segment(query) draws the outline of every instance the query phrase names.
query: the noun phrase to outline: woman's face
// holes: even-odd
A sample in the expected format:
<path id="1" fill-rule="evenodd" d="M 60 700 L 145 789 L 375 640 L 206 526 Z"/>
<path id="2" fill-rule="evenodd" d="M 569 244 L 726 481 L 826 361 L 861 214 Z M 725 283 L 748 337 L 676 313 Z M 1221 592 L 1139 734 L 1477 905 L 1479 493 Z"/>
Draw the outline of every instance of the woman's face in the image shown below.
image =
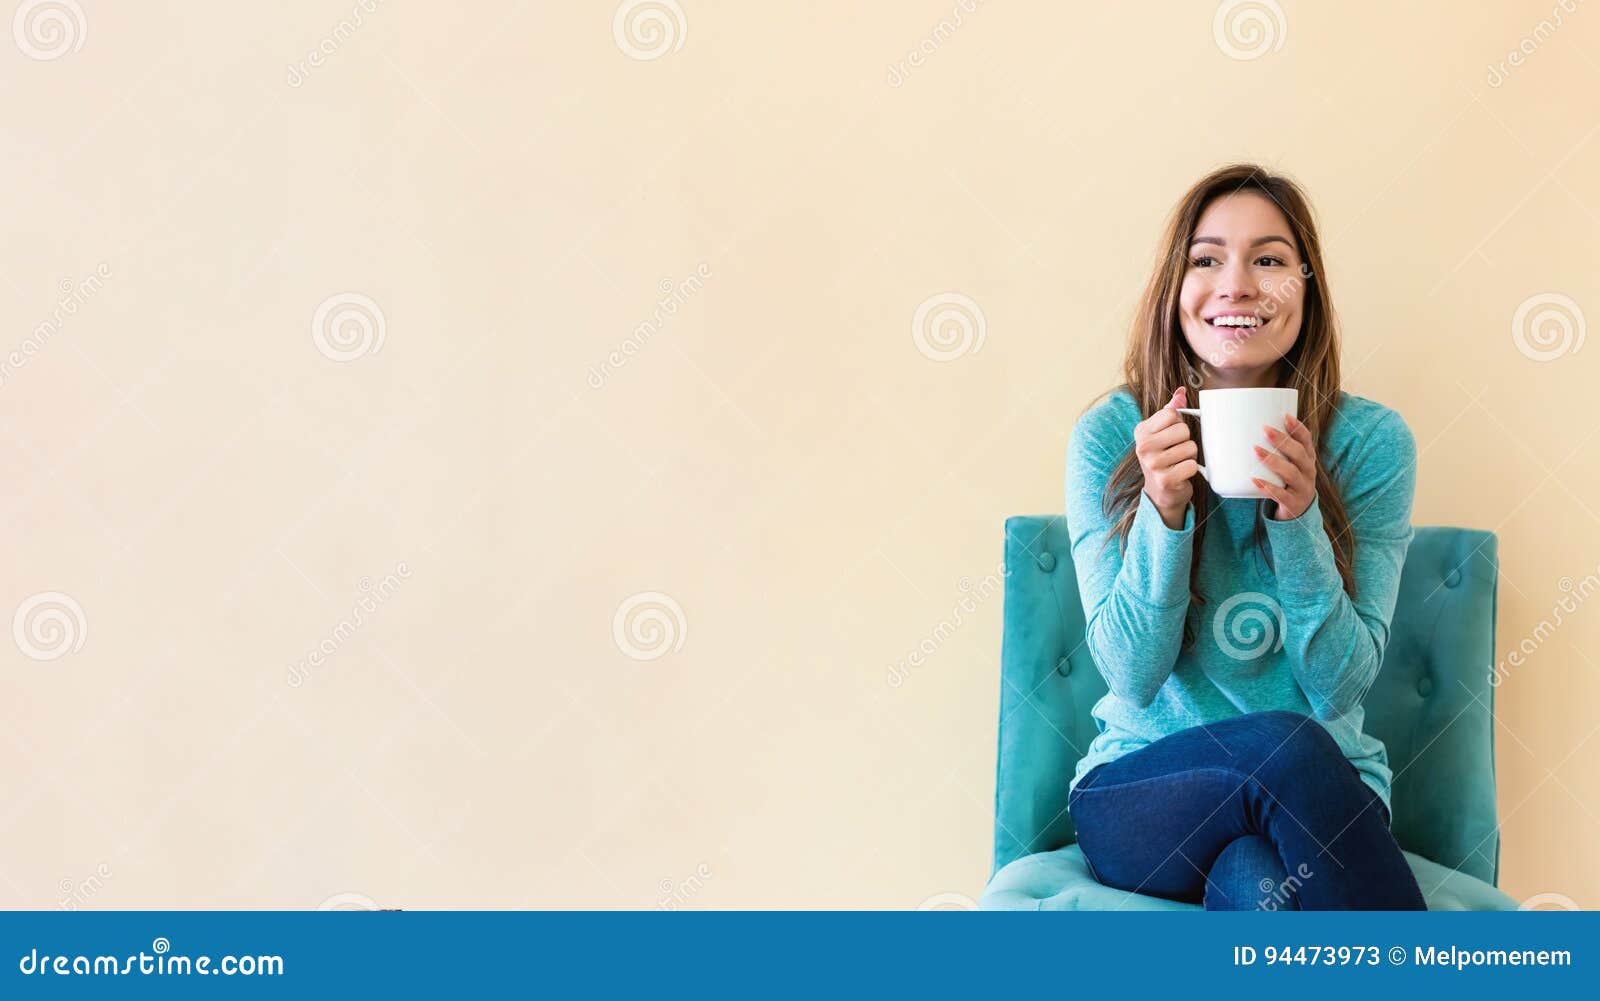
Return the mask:
<path id="1" fill-rule="evenodd" d="M 1292 348 L 1299 335 L 1306 280 L 1288 220 L 1272 200 L 1256 192 L 1240 192 L 1216 198 L 1202 211 L 1191 243 L 1180 293 L 1180 322 L 1186 340 L 1195 357 L 1204 364 L 1205 388 L 1277 384 L 1277 362 Z"/>

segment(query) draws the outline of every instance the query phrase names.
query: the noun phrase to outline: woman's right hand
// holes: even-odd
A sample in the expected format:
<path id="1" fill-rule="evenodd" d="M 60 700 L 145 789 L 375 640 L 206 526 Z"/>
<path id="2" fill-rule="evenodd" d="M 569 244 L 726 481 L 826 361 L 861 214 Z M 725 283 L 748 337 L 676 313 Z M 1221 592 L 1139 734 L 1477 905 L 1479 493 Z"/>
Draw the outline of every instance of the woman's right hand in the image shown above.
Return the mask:
<path id="1" fill-rule="evenodd" d="M 1165 407 L 1134 427 L 1135 452 L 1144 477 L 1144 490 L 1160 513 L 1166 526 L 1175 530 L 1183 528 L 1187 507 L 1193 496 L 1192 479 L 1198 471 L 1198 446 L 1193 440 L 1187 424 L 1176 408 L 1188 406 L 1186 399 L 1187 387 L 1179 386 Z"/>

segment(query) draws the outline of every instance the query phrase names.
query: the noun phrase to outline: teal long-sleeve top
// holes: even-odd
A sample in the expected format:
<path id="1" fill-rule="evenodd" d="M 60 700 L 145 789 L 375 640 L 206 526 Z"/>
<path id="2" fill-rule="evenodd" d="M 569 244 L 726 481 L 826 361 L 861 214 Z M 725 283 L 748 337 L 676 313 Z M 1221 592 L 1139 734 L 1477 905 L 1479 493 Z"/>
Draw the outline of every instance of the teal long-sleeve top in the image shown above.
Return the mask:
<path id="1" fill-rule="evenodd" d="M 1188 506 L 1182 529 L 1170 529 L 1143 490 L 1123 553 L 1100 501 L 1108 479 L 1133 444 L 1133 428 L 1144 417 L 1126 388 L 1119 388 L 1078 419 L 1069 439 L 1066 475 L 1066 513 L 1075 570 L 1086 619 L 1085 645 L 1110 689 L 1091 710 L 1098 730 L 1069 785 L 1069 791 L 1089 770 L 1176 731 L 1254 711 L 1288 710 L 1306 714 L 1329 731 L 1360 776 L 1389 806 L 1391 774 L 1383 742 L 1364 732 L 1362 699 L 1376 678 L 1388 640 L 1404 559 L 1415 532 L 1410 522 L 1417 466 L 1415 439 L 1399 413 L 1365 398 L 1342 392 L 1317 454 L 1339 489 L 1352 526 L 1355 599 L 1346 593 L 1323 522 L 1319 497 L 1295 520 L 1273 520 L 1270 500 L 1213 498 L 1200 553 L 1195 552 L 1195 508 Z M 1253 537 L 1259 508 L 1274 566 L 1269 569 Z M 1191 603 L 1189 569 L 1197 556 L 1203 605 Z M 1197 640 L 1191 650 L 1180 650 L 1186 619 Z"/>

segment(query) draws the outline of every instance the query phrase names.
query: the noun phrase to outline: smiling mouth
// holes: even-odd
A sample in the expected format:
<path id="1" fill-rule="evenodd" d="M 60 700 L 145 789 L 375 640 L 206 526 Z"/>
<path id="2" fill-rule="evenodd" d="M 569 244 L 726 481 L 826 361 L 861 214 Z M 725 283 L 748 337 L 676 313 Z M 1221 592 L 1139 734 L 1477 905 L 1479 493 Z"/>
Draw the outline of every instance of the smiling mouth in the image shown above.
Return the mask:
<path id="1" fill-rule="evenodd" d="M 1205 322 L 1224 337 L 1232 339 L 1241 339 L 1252 336 L 1264 328 L 1272 321 L 1273 317 L 1249 316 L 1218 316 L 1205 319 Z"/>

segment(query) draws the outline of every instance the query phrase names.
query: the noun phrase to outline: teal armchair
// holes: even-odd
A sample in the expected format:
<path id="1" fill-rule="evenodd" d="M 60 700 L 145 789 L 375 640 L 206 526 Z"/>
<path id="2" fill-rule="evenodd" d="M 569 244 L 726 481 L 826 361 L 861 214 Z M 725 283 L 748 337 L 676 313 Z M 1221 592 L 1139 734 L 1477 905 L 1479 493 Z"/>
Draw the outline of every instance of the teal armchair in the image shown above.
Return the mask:
<path id="1" fill-rule="evenodd" d="M 1515 910 L 1518 903 L 1497 889 L 1499 851 L 1493 749 L 1493 670 L 1497 589 L 1497 539 L 1491 532 L 1445 527 L 1421 527 L 1408 551 L 1389 640 L 1379 675 L 1364 701 L 1367 729 L 1385 742 L 1393 772 L 1391 826 L 1432 910 Z M 1073 568 L 1065 519 L 1060 516 L 1018 516 L 1006 521 L 1004 619 L 993 868 L 979 908 L 997 910 L 1200 909 L 1195 905 L 1113 889 L 1095 882 L 1079 849 L 1067 805 L 1067 786 L 1079 760 L 1097 731 L 1089 710 L 1108 689 L 1083 641 L 1085 618 Z"/>

